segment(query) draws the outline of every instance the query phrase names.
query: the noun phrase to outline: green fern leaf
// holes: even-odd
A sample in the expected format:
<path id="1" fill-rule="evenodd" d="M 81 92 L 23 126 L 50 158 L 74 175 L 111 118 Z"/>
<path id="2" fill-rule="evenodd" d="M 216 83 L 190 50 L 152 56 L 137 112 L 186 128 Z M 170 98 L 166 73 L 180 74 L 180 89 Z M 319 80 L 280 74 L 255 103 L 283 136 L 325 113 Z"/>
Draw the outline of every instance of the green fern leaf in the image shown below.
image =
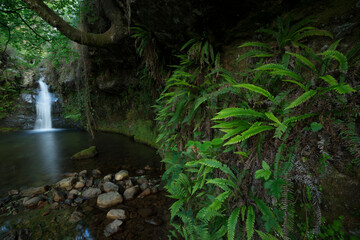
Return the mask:
<path id="1" fill-rule="evenodd" d="M 300 61 L 307 66 L 312 70 L 315 72 L 317 71 L 317 70 L 314 64 L 309 60 L 305 57 L 295 53 L 290 52 L 286 52 L 286 53 L 291 55 L 295 57 Z"/>
<path id="2" fill-rule="evenodd" d="M 263 125 L 257 126 L 255 124 L 247 130 L 242 133 L 242 134 L 235 137 L 231 139 L 223 145 L 228 145 L 237 143 L 245 140 L 250 137 L 260 133 L 264 131 L 266 131 L 274 129 L 275 128 L 267 125 Z"/>
<path id="3" fill-rule="evenodd" d="M 239 46 L 238 47 L 238 48 L 247 47 L 261 47 L 269 49 L 270 49 L 272 48 L 268 45 L 264 43 L 260 42 L 248 42 L 243 44 Z"/>
<path id="4" fill-rule="evenodd" d="M 217 178 L 213 179 L 207 180 L 207 184 L 213 184 L 219 187 L 225 191 L 230 191 L 232 190 L 228 187 L 230 186 L 235 189 L 237 188 L 237 186 L 234 182 L 227 179 L 221 178 Z"/>
<path id="5" fill-rule="evenodd" d="M 339 67 L 341 71 L 347 72 L 348 68 L 348 62 L 346 56 L 344 56 L 341 52 L 334 50 L 327 50 L 319 54 L 320 55 L 326 56 L 334 59 L 338 61 L 339 63 Z"/>
<path id="6" fill-rule="evenodd" d="M 228 235 L 228 240 L 233 240 L 235 237 L 236 224 L 237 224 L 241 208 L 240 207 L 236 207 L 232 212 L 228 220 L 227 225 L 228 232 L 227 237 Z"/>
<path id="7" fill-rule="evenodd" d="M 223 122 L 215 125 L 210 128 L 218 128 L 227 129 L 236 127 L 241 126 L 249 126 L 248 122 L 243 120 L 232 120 L 234 121 Z"/>
<path id="8" fill-rule="evenodd" d="M 338 85 L 338 81 L 332 76 L 331 75 L 328 75 L 324 76 L 320 76 L 320 78 L 327 82 L 330 86 L 333 86 Z"/>
<path id="9" fill-rule="evenodd" d="M 315 90 L 311 90 L 307 92 L 306 92 L 299 97 L 295 100 L 289 104 L 289 106 L 285 108 L 285 110 L 293 108 L 301 104 L 309 99 L 317 93 L 317 91 Z"/>
<path id="10" fill-rule="evenodd" d="M 267 71 L 284 70 L 288 70 L 284 65 L 278 64 L 267 64 L 260 66 L 253 70 L 260 71 L 260 70 L 263 71 Z"/>
<path id="11" fill-rule="evenodd" d="M 269 53 L 268 53 L 261 50 L 255 49 L 256 50 L 252 50 L 245 53 L 239 56 L 236 60 L 236 62 L 239 62 L 247 58 L 252 57 L 270 57 L 274 55 Z"/>
<path id="12" fill-rule="evenodd" d="M 261 94 L 266 97 L 270 99 L 272 101 L 274 101 L 274 97 L 266 90 L 260 87 L 256 86 L 252 84 L 237 84 L 239 85 L 234 85 L 234 87 L 245 88 L 254 92 Z"/>
<path id="13" fill-rule="evenodd" d="M 303 89 L 305 91 L 306 91 L 306 87 L 301 83 L 297 81 L 293 80 L 292 80 L 286 79 L 288 80 L 281 80 L 284 82 L 288 82 L 293 83 L 297 85 Z"/>
<path id="14" fill-rule="evenodd" d="M 283 121 L 284 124 L 287 125 L 291 123 L 296 122 L 300 120 L 301 120 L 317 115 L 315 114 L 306 114 L 302 115 L 293 117 L 291 117 Z"/>
<path id="15" fill-rule="evenodd" d="M 226 108 L 228 109 L 224 109 L 217 113 L 217 114 L 218 115 L 211 120 L 223 119 L 231 117 L 251 117 L 262 118 L 266 118 L 264 114 L 251 109 L 237 108 Z"/>
<path id="16" fill-rule="evenodd" d="M 330 32 L 329 32 L 325 30 L 315 29 L 311 29 L 303 32 L 299 32 L 294 36 L 293 41 L 298 41 L 304 38 L 314 36 L 326 36 L 331 38 L 332 40 L 333 36 Z"/>
<path id="17" fill-rule="evenodd" d="M 173 203 L 171 207 L 170 206 L 171 220 L 172 220 L 180 210 L 182 207 L 184 203 L 184 200 L 182 199 L 179 200 Z"/>
<path id="18" fill-rule="evenodd" d="M 271 120 L 280 125 L 283 124 L 278 120 L 280 119 L 276 118 L 272 112 L 268 112 L 264 114 Z"/>
<path id="19" fill-rule="evenodd" d="M 250 127 L 250 125 L 248 124 L 244 126 L 235 127 L 237 128 L 233 129 L 222 129 L 220 130 L 227 133 L 221 138 L 224 140 L 225 140 L 236 135 L 241 132 L 242 132 Z"/>
<path id="20" fill-rule="evenodd" d="M 248 206 L 247 216 L 246 223 L 247 240 L 251 240 L 252 237 L 254 233 L 255 214 L 252 206 Z"/>
<path id="21" fill-rule="evenodd" d="M 266 233 L 256 230 L 256 231 L 261 239 L 262 240 L 278 240 L 277 238 L 268 233 Z"/>
<path id="22" fill-rule="evenodd" d="M 302 77 L 290 70 L 286 69 L 278 69 L 271 72 L 271 74 L 277 75 L 286 76 L 290 77 L 299 81 L 304 81 Z"/>
<path id="23" fill-rule="evenodd" d="M 334 89 L 340 94 L 345 94 L 357 91 L 351 87 L 349 86 L 351 85 L 345 85 L 341 84 L 339 85 Z"/>

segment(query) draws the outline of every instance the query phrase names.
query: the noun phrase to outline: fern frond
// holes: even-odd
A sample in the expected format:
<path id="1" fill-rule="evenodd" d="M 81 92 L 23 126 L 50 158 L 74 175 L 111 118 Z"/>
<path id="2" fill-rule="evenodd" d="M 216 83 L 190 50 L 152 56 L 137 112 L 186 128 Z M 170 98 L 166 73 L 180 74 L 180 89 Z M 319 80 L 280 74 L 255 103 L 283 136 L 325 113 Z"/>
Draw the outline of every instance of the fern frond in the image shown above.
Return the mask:
<path id="1" fill-rule="evenodd" d="M 179 200 L 173 203 L 171 207 L 170 206 L 171 220 L 177 215 L 177 214 L 183 206 L 184 202 L 184 200 L 182 199 Z"/>
<path id="2" fill-rule="evenodd" d="M 238 47 L 238 48 L 247 47 L 261 47 L 269 49 L 270 49 L 272 48 L 268 45 L 264 43 L 260 42 L 248 42 L 243 44 L 239 46 Z"/>
<path id="3" fill-rule="evenodd" d="M 236 225 L 237 225 L 238 220 L 241 208 L 240 207 L 236 207 L 232 212 L 227 222 L 227 227 L 228 235 L 227 233 L 228 239 L 229 240 L 234 240 L 235 236 Z"/>
<path id="4" fill-rule="evenodd" d="M 287 80 L 289 79 L 285 80 L 281 80 L 284 82 L 288 82 L 293 83 L 297 85 L 305 91 L 306 91 L 306 87 L 301 83 L 297 81 L 293 80 Z"/>
<path id="5" fill-rule="evenodd" d="M 301 32 L 299 32 L 294 36 L 293 41 L 298 41 L 304 38 L 314 36 L 326 36 L 331 38 L 332 40 L 333 38 L 333 36 L 329 31 L 317 29 L 311 29 Z"/>
<path id="6" fill-rule="evenodd" d="M 248 206 L 247 216 L 246 223 L 247 240 L 251 240 L 252 237 L 254 233 L 255 214 L 255 213 L 252 206 Z"/>
<path id="7" fill-rule="evenodd" d="M 255 49 L 256 50 L 252 50 L 245 53 L 239 56 L 236 60 L 236 62 L 239 62 L 247 58 L 252 57 L 270 57 L 274 55 L 267 52 L 261 50 Z"/>
<path id="8" fill-rule="evenodd" d="M 217 113 L 217 116 L 213 118 L 212 119 L 212 120 L 223 119 L 233 117 L 251 117 L 262 118 L 266 118 L 264 114 L 251 109 L 237 108 L 226 108 Z"/>
<path id="9" fill-rule="evenodd" d="M 291 117 L 283 121 L 283 122 L 285 125 L 289 125 L 291 123 L 295 122 L 311 117 L 317 115 L 315 114 L 306 114 L 302 115 L 293 117 Z"/>
<path id="10" fill-rule="evenodd" d="M 242 126 L 240 124 L 240 126 L 233 129 L 219 129 L 222 131 L 226 133 L 221 139 L 225 140 L 238 134 L 241 132 L 242 132 L 249 128 L 251 126 L 249 124 Z"/>
<path id="11" fill-rule="evenodd" d="M 219 187 L 225 191 L 230 191 L 232 190 L 228 187 L 230 186 L 234 189 L 238 188 L 237 187 L 237 186 L 234 182 L 227 179 L 221 178 L 214 178 L 216 179 L 211 179 L 207 180 L 207 184 L 213 184 Z"/>
<path id="12" fill-rule="evenodd" d="M 231 139 L 223 145 L 228 145 L 237 143 L 245 140 L 251 137 L 264 131 L 266 131 L 274 129 L 275 128 L 267 125 L 254 125 L 251 127 L 242 133 L 242 134 L 235 137 Z"/>
<path id="13" fill-rule="evenodd" d="M 274 97 L 266 90 L 260 87 L 256 86 L 252 84 L 237 84 L 239 85 L 234 85 L 234 87 L 245 88 L 251 91 L 261 94 L 266 97 L 272 101 L 274 101 Z"/>
<path id="14" fill-rule="evenodd" d="M 249 126 L 248 122 L 243 120 L 232 120 L 234 121 L 222 122 L 211 127 L 212 128 L 217 128 L 228 129 L 240 126 Z"/>
<path id="15" fill-rule="evenodd" d="M 301 62 L 307 66 L 312 70 L 315 72 L 317 72 L 317 70 L 314 64 L 309 60 L 305 57 L 301 55 L 294 53 L 290 52 L 286 52 L 286 53 L 291 55 L 293 56 Z"/>
<path id="16" fill-rule="evenodd" d="M 347 72 L 348 68 L 348 62 L 346 56 L 344 56 L 341 52 L 334 50 L 327 50 L 319 54 L 324 56 L 329 57 L 338 61 L 339 63 L 339 67 L 341 71 Z"/>
<path id="17" fill-rule="evenodd" d="M 295 100 L 289 104 L 289 106 L 285 108 L 285 110 L 293 108 L 301 104 L 309 99 L 317 93 L 317 91 L 315 90 L 311 90 L 307 92 L 306 92 L 299 97 Z"/>

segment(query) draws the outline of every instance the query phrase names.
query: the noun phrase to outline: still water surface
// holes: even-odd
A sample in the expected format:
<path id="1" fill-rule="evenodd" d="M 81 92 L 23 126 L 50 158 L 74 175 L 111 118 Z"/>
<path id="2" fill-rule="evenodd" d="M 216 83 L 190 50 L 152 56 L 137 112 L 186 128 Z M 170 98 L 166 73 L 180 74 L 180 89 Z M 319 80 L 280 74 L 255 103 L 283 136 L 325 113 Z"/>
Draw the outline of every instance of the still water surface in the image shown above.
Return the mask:
<path id="1" fill-rule="evenodd" d="M 75 130 L 55 130 L 53 131 L 26 131 L 6 133 L 0 133 L 0 196 L 4 194 L 7 190 L 41 186 L 47 184 L 52 184 L 63 178 L 63 174 L 67 172 L 78 172 L 85 169 L 89 171 L 96 168 L 102 171 L 102 174 L 113 173 L 123 168 L 130 170 L 140 169 L 147 165 L 156 168 L 160 166 L 160 158 L 154 149 L 139 143 L 134 142 L 128 137 L 116 134 L 106 133 L 97 133 L 93 141 L 89 134 L 83 131 Z M 71 156 L 77 152 L 82 150 L 94 144 L 100 154 L 95 159 L 82 160 L 70 160 Z"/>

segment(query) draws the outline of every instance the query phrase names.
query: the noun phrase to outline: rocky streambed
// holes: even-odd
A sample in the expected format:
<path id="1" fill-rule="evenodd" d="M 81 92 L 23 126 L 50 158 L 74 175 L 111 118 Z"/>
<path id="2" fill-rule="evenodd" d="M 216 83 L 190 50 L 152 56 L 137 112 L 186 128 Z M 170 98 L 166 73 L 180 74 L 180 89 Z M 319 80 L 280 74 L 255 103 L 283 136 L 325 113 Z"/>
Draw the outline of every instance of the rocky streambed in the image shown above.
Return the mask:
<path id="1" fill-rule="evenodd" d="M 113 174 L 104 175 L 97 169 L 90 171 L 84 170 L 78 173 L 69 173 L 60 181 L 52 185 L 25 189 L 21 191 L 11 189 L 6 197 L 0 199 L 0 239 L 135 239 L 167 239 L 169 228 L 168 224 L 170 217 L 169 208 L 171 204 L 171 200 L 165 196 L 165 192 L 162 188 L 160 179 L 151 177 L 151 167 L 146 167 L 137 171 L 137 176 L 129 176 L 128 170 L 121 170 Z"/>

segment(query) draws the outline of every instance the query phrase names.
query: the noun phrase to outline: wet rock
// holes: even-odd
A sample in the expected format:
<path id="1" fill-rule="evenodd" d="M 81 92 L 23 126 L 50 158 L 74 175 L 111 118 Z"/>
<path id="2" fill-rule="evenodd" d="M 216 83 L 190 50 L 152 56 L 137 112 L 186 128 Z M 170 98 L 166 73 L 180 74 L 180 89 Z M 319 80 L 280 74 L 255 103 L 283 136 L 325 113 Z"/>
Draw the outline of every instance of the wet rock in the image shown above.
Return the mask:
<path id="1" fill-rule="evenodd" d="M 81 177 L 85 177 L 87 174 L 87 170 L 83 170 L 79 172 L 79 176 Z"/>
<path id="2" fill-rule="evenodd" d="M 123 224 L 123 221 L 119 220 L 114 220 L 114 221 L 107 225 L 104 231 L 105 238 L 106 237 L 108 237 L 115 233 L 119 231 L 119 227 Z"/>
<path id="3" fill-rule="evenodd" d="M 138 213 L 141 217 L 146 218 L 154 214 L 154 213 L 153 209 L 149 208 L 142 208 L 138 210 Z"/>
<path id="4" fill-rule="evenodd" d="M 36 197 L 30 198 L 26 197 L 23 202 L 24 207 L 29 208 L 34 208 L 38 206 L 38 203 L 43 199 L 40 197 Z"/>
<path id="5" fill-rule="evenodd" d="M 12 190 L 8 191 L 8 195 L 12 196 L 13 195 L 18 195 L 19 193 L 19 191 L 14 189 L 15 190 Z"/>
<path id="6" fill-rule="evenodd" d="M 98 188 L 89 188 L 83 192 L 82 195 L 83 198 L 88 199 L 94 198 L 101 194 L 101 190 Z"/>
<path id="7" fill-rule="evenodd" d="M 107 181 L 111 181 L 112 179 L 112 174 L 109 174 L 107 175 L 102 179 L 106 182 Z"/>
<path id="8" fill-rule="evenodd" d="M 74 199 L 74 203 L 77 204 L 82 204 L 84 200 L 83 198 L 79 197 L 78 197 Z"/>
<path id="9" fill-rule="evenodd" d="M 95 157 L 98 153 L 95 146 L 92 146 L 79 152 L 75 154 L 71 157 L 71 159 L 76 160 L 87 159 Z"/>
<path id="10" fill-rule="evenodd" d="M 162 224 L 162 220 L 160 218 L 156 217 L 153 217 L 145 219 L 145 223 L 147 223 L 151 225 L 158 226 Z"/>
<path id="11" fill-rule="evenodd" d="M 127 189 L 134 186 L 132 181 L 133 180 L 129 179 L 125 181 L 125 188 Z"/>
<path id="12" fill-rule="evenodd" d="M 81 220 L 84 215 L 80 212 L 78 211 L 74 211 L 71 215 L 69 219 L 69 222 L 74 223 L 75 223 Z"/>
<path id="13" fill-rule="evenodd" d="M 147 183 L 149 181 L 144 177 L 140 177 L 137 181 L 138 184 L 140 185 L 144 183 Z"/>
<path id="14" fill-rule="evenodd" d="M 147 189 L 142 192 L 142 193 L 138 195 L 138 198 L 145 198 L 143 197 L 147 196 L 151 194 L 151 191 L 148 187 Z"/>
<path id="15" fill-rule="evenodd" d="M 52 195 L 55 202 L 57 202 L 64 201 L 66 197 L 65 193 L 59 190 L 55 189 L 52 190 Z"/>
<path id="16" fill-rule="evenodd" d="M 71 189 L 73 185 L 76 181 L 76 178 L 74 177 L 68 177 L 70 178 L 66 178 L 61 180 L 54 185 L 57 187 L 63 189 Z"/>
<path id="17" fill-rule="evenodd" d="M 93 184 L 93 178 L 92 177 L 86 180 L 86 187 L 91 187 Z"/>
<path id="18" fill-rule="evenodd" d="M 136 186 L 126 189 L 123 195 L 124 195 L 125 200 L 129 200 L 134 199 L 136 195 L 140 190 L 139 186 Z"/>
<path id="19" fill-rule="evenodd" d="M 85 186 L 85 182 L 83 181 L 78 181 L 78 183 L 77 181 L 74 187 L 74 188 L 79 189 L 83 188 Z"/>
<path id="20" fill-rule="evenodd" d="M 95 170 L 92 170 L 92 175 L 94 178 L 98 178 L 101 177 L 101 171 L 97 169 L 93 169 Z"/>
<path id="21" fill-rule="evenodd" d="M 112 209 L 107 213 L 106 217 L 109 219 L 115 220 L 116 219 L 124 220 L 126 219 L 126 215 L 124 210 L 120 209 Z"/>
<path id="22" fill-rule="evenodd" d="M 65 200 L 64 203 L 65 204 L 69 206 L 73 203 L 73 199 L 69 199 L 69 198 Z"/>
<path id="23" fill-rule="evenodd" d="M 65 172 L 64 177 L 68 178 L 69 177 L 77 177 L 78 175 L 78 173 L 74 172 L 72 173 L 66 173 Z"/>
<path id="24" fill-rule="evenodd" d="M 80 195 L 80 192 L 78 190 L 74 189 L 73 189 L 69 192 L 68 198 L 70 199 L 74 199 L 76 196 Z"/>
<path id="25" fill-rule="evenodd" d="M 106 182 L 105 184 L 104 182 L 103 188 L 105 192 L 109 192 L 113 191 L 117 192 L 119 189 L 119 187 L 115 184 L 111 182 Z"/>
<path id="26" fill-rule="evenodd" d="M 41 194 L 46 192 L 48 188 L 48 186 L 43 186 L 41 187 L 35 187 L 26 189 L 22 191 L 21 192 L 21 196 L 27 197 L 31 197 L 36 195 Z"/>
<path id="27" fill-rule="evenodd" d="M 116 181 L 120 181 L 125 179 L 128 178 L 129 174 L 127 170 L 123 170 L 119 171 L 119 172 L 115 174 L 115 179 Z"/>
<path id="28" fill-rule="evenodd" d="M 97 201 L 97 205 L 102 208 L 106 208 L 119 204 L 123 202 L 123 197 L 117 192 L 107 192 L 109 193 L 105 193 L 98 196 Z"/>
<path id="29" fill-rule="evenodd" d="M 140 189 L 143 191 L 149 187 L 150 186 L 146 183 L 143 183 L 140 185 Z"/>

